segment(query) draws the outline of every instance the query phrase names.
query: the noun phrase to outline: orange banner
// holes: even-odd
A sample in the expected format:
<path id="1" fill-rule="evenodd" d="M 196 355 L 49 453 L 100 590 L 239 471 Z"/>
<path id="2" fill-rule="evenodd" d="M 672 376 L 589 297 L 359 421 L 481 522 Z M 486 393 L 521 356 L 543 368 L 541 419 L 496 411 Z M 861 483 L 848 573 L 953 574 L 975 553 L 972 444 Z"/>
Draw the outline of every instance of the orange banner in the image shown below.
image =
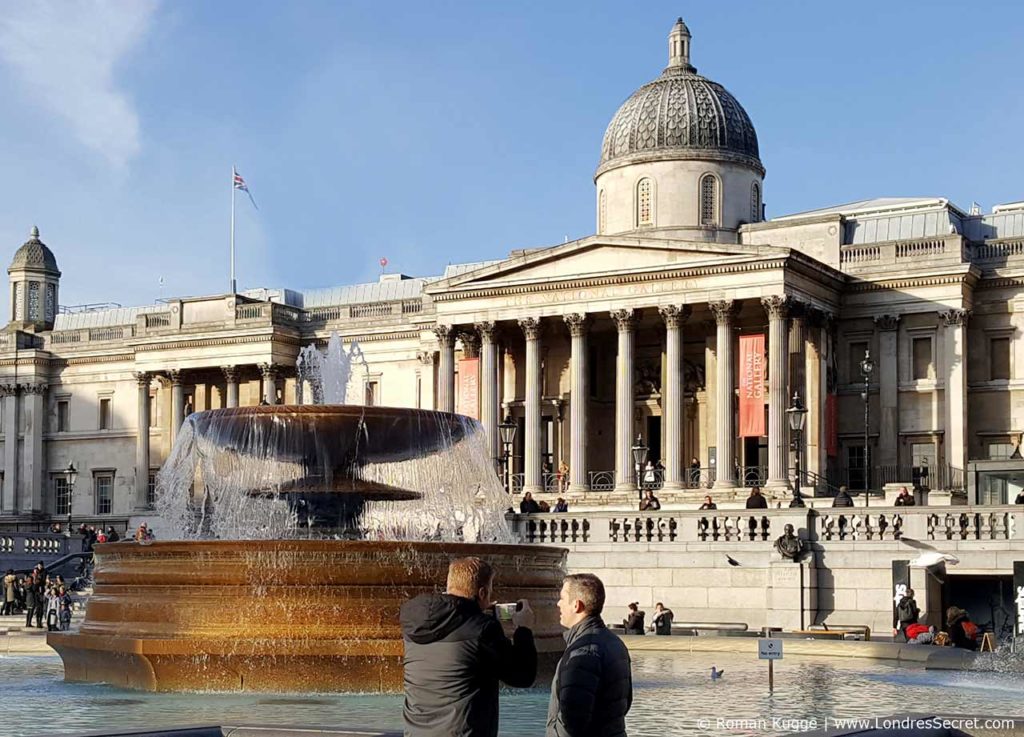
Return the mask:
<path id="1" fill-rule="evenodd" d="M 766 434 L 764 410 L 765 350 L 765 334 L 739 336 L 739 437 L 759 437 Z"/>
<path id="2" fill-rule="evenodd" d="M 459 381 L 458 404 L 456 408 L 456 413 L 479 419 L 479 393 L 478 372 L 479 358 L 467 358 L 459 360 Z"/>
<path id="3" fill-rule="evenodd" d="M 825 418 L 826 436 L 826 451 L 828 457 L 836 457 L 838 454 L 838 428 L 837 405 L 837 394 L 826 394 Z"/>

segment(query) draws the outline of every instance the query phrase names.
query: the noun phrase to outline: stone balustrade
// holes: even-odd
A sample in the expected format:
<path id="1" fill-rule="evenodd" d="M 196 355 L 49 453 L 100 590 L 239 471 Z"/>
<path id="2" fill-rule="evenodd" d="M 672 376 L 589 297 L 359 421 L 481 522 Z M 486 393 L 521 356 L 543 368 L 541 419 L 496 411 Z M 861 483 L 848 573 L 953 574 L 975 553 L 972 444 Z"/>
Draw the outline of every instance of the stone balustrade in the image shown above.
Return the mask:
<path id="1" fill-rule="evenodd" d="M 783 534 L 785 525 L 792 524 L 799 538 L 812 543 L 866 542 L 896 542 L 905 538 L 918 541 L 1015 541 L 1024 537 L 1024 506 L 973 507 L 963 506 L 938 509 L 925 507 L 879 507 L 868 510 L 856 508 L 738 510 L 663 510 L 656 512 L 595 511 L 510 515 L 511 528 L 523 542 L 540 544 L 613 545 L 635 543 L 693 543 L 720 544 L 772 543 Z"/>
<path id="2" fill-rule="evenodd" d="M 949 236 L 909 240 L 897 240 L 864 244 L 842 246 L 840 252 L 841 267 L 845 270 L 873 269 L 911 263 L 919 264 L 922 262 L 941 263 L 970 261 L 970 256 L 962 236 L 954 234 Z"/>

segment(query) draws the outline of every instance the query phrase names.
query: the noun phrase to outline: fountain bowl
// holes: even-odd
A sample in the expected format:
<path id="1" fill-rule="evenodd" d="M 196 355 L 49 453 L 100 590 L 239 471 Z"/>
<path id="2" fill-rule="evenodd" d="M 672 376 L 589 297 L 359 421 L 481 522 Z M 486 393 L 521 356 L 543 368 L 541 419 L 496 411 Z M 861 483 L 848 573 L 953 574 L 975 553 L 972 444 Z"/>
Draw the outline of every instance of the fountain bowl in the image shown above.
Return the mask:
<path id="1" fill-rule="evenodd" d="M 88 601 L 85 619 L 77 632 L 50 632 L 46 641 L 63 659 L 66 681 L 106 682 L 121 687 L 148 691 L 351 692 L 401 691 L 403 646 L 398 619 L 400 605 L 418 594 L 443 590 L 450 560 L 477 555 L 496 567 L 495 600 L 529 599 L 538 619 L 534 630 L 540 662 L 539 680 L 552 671 L 564 648 L 556 603 L 565 570 L 566 549 L 552 547 L 473 543 L 317 540 L 215 540 L 211 541 L 121 542 L 95 546 L 94 592 Z"/>

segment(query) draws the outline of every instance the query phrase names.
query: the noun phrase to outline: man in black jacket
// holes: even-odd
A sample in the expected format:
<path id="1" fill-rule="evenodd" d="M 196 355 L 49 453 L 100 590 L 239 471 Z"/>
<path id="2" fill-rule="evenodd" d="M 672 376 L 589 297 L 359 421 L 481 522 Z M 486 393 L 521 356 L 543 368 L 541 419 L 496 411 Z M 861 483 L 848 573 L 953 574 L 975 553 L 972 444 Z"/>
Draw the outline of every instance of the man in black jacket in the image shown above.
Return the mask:
<path id="1" fill-rule="evenodd" d="M 405 700 L 403 712 L 406 737 L 495 737 L 498 733 L 498 681 L 514 687 L 531 687 L 536 676 L 537 655 L 531 629 L 533 614 L 527 602 L 511 619 L 517 625 L 510 643 L 497 619 L 482 610 L 491 606 L 494 569 L 479 557 L 457 559 L 449 565 L 446 594 L 423 594 L 402 605 L 400 616 L 404 645 L 404 680 Z"/>
<path id="2" fill-rule="evenodd" d="M 605 599 L 604 585 L 595 575 L 586 573 L 567 576 L 563 584 L 559 601 L 560 623 L 569 630 L 565 635 L 567 647 L 557 667 L 551 689 L 546 733 L 546 737 L 626 737 L 625 716 L 631 707 L 632 697 L 631 666 L 628 650 L 620 639 L 607 629 L 601 617 Z"/>

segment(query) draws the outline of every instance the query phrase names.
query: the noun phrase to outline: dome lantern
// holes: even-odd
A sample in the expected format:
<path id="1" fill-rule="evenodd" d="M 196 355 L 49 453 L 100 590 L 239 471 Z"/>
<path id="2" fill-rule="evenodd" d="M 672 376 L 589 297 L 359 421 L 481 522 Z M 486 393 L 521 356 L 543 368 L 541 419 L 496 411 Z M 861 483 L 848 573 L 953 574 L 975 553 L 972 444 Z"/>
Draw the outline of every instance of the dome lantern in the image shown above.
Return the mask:
<path id="1" fill-rule="evenodd" d="M 691 33 L 680 16 L 669 34 L 669 69 L 679 69 L 691 73 L 696 73 L 697 69 L 690 64 L 690 49 Z"/>
<path id="2" fill-rule="evenodd" d="M 60 272 L 54 255 L 47 245 L 41 241 L 38 227 L 33 226 L 28 239 L 16 252 L 8 269 L 10 289 L 11 325 L 19 329 L 42 330 L 52 330 L 58 308 Z"/>

